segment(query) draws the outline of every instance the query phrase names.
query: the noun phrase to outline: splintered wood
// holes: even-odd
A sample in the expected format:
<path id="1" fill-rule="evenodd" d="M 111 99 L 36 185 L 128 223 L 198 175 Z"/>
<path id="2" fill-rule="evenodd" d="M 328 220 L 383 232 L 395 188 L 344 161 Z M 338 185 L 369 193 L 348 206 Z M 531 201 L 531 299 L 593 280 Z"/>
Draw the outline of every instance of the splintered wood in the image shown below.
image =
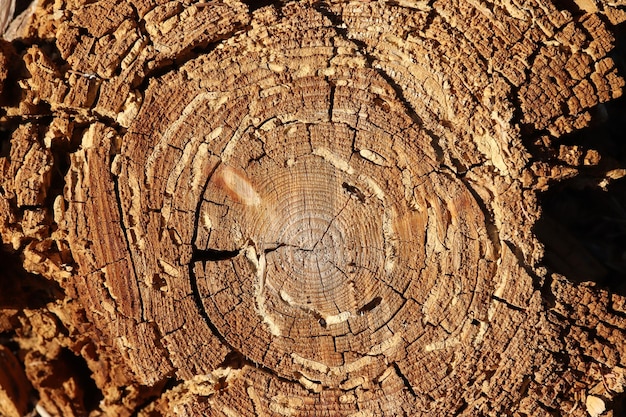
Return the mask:
<path id="1" fill-rule="evenodd" d="M 94 386 L 88 390 L 68 383 L 71 379 L 31 360 L 28 376 L 41 398 L 38 407 L 52 414 L 271 416 L 475 416 L 610 415 L 616 397 L 626 389 L 626 299 L 586 284 L 575 284 L 540 267 L 544 249 L 532 232 L 540 213 L 536 193 L 559 175 L 543 174 L 522 142 L 521 130 L 542 137 L 548 147 L 564 134 L 588 125 L 595 105 L 620 96 L 624 83 L 608 55 L 613 45 L 610 23 L 623 21 L 621 5 L 597 6 L 590 0 L 575 11 L 548 0 L 524 2 L 466 0 L 278 3 L 252 11 L 236 0 L 200 2 L 80 1 L 41 3 L 21 29 L 22 43 L 0 45 L 1 124 L 10 137 L 0 158 L 0 230 L 4 244 L 21 255 L 23 273 L 32 272 L 57 282 L 64 292 L 44 306 L 28 306 L 21 315 L 0 305 L 1 331 L 9 331 L 22 354 L 34 351 L 59 364 L 66 355 L 81 358 Z M 0 371 L 0 395 L 9 398 L 8 414 L 27 408 Z M 37 332 L 56 342 L 54 353 L 42 353 Z M 45 385 L 36 369 L 51 373 Z M 52 328 L 42 317 L 58 317 Z"/>

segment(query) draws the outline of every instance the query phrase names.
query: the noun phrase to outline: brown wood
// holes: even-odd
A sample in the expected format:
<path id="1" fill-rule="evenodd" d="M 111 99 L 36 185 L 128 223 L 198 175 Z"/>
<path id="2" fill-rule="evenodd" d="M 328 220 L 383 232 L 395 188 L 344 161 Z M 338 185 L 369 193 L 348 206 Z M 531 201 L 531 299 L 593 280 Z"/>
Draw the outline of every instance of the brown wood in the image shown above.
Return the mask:
<path id="1" fill-rule="evenodd" d="M 601 159 L 596 151 L 574 157 L 575 148 L 559 148 L 558 137 L 589 125 L 594 106 L 621 96 L 624 83 L 609 55 L 613 47 L 612 26 L 626 19 L 622 3 L 475 0 L 316 2 L 278 3 L 255 9 L 236 0 L 197 2 L 68 0 L 42 3 L 26 11 L 0 46 L 0 126 L 5 134 L 0 161 L 0 230 L 10 271 L 0 276 L 0 332 L 11 367 L 0 369 L 0 414 L 19 415 L 34 406 L 52 415 L 398 416 L 472 416 L 615 415 L 626 384 L 626 298 L 587 282 L 575 282 L 544 267 L 544 248 L 532 229 L 542 215 L 537 193 Z M 529 139 L 560 156 L 555 160 L 538 159 L 528 147 Z M 23 394 L 31 384 L 36 398 L 28 405 Z"/>

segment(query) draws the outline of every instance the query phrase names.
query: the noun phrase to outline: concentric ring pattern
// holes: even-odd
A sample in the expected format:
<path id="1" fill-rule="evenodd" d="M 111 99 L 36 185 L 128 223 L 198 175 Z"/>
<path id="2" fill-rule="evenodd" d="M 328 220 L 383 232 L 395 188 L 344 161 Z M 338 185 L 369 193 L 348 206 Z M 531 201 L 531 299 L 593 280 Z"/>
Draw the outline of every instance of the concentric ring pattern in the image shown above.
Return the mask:
<path id="1" fill-rule="evenodd" d="M 504 67 L 492 74 L 483 64 L 463 61 L 464 52 L 442 54 L 427 33 L 402 34 L 408 42 L 398 43 L 401 27 L 389 25 L 389 33 L 368 33 L 367 24 L 379 13 L 395 11 L 414 27 L 443 24 L 438 17 L 428 23 L 429 9 L 420 10 L 353 3 L 329 7 L 290 3 L 282 12 L 270 7 L 256 12 L 250 29 L 150 83 L 138 116 L 129 127 L 113 165 L 126 241 L 138 279 L 143 321 L 156 324 L 169 360 L 182 379 L 223 369 L 228 354 L 240 355 L 246 365 L 229 375 L 229 388 L 211 401 L 206 412 L 258 413 L 260 409 L 286 415 L 332 412 L 348 415 L 371 408 L 390 415 L 448 410 L 489 395 L 503 407 L 517 400 L 529 374 L 536 362 L 519 363 L 506 383 L 509 352 L 543 361 L 546 356 L 533 350 L 540 342 L 530 343 L 540 299 L 519 260 L 537 257 L 537 246 L 522 223 L 535 221 L 534 194 L 522 198 L 521 177 L 527 161 L 515 128 L 508 124 L 513 112 L 507 99 L 514 78 Z M 460 63 L 477 74 L 472 85 L 461 75 Z M 335 12 L 343 15 L 350 26 L 334 21 Z M 491 392 L 492 377 L 504 391 Z M 389 398 L 390 409 L 377 409 Z"/>
<path id="2" fill-rule="evenodd" d="M 323 386 L 334 388 L 373 381 L 390 369 L 413 376 L 446 346 L 476 342 L 481 335 L 477 321 L 486 319 L 496 253 L 488 236 L 485 216 L 470 190 L 451 171 L 439 166 L 431 137 L 385 79 L 355 49 L 351 41 L 343 40 L 320 13 L 304 10 L 307 24 L 289 37 L 263 35 L 230 40 L 214 52 L 181 68 L 189 82 L 189 93 L 166 103 L 167 94 L 155 96 L 154 108 L 180 109 L 176 120 L 165 120 L 163 129 L 157 126 L 153 146 L 144 150 L 145 162 L 137 167 L 139 181 L 147 182 L 142 197 L 159 209 L 162 234 L 176 218 L 177 227 L 169 230 L 181 252 L 160 255 L 156 267 L 180 280 L 189 279 L 201 301 L 202 314 L 226 344 L 257 365 L 315 391 Z M 163 179 L 159 184 L 149 184 L 151 178 Z M 132 142 L 126 152 L 137 154 Z"/>

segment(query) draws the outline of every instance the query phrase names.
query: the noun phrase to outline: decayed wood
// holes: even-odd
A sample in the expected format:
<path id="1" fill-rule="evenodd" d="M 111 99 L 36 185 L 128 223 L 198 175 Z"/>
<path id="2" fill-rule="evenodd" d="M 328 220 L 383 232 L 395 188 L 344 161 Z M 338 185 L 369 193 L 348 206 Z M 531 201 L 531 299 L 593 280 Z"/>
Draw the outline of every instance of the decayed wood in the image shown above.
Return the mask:
<path id="1" fill-rule="evenodd" d="M 609 54 L 614 44 L 610 26 L 624 20 L 622 5 L 580 1 L 576 10 L 544 0 L 524 2 L 466 0 L 278 3 L 252 11 L 241 2 L 72 1 L 41 2 L 0 49 L 1 124 L 8 137 L 0 161 L 0 234 L 22 270 L 1 279 L 40 275 L 61 287 L 50 301 L 16 310 L 0 299 L 0 330 L 9 334 L 42 409 L 56 415 L 351 415 L 355 416 L 400 415 L 611 415 L 626 384 L 626 299 L 585 282 L 575 283 L 542 267 L 544 249 L 532 231 L 541 214 L 536 194 L 600 157 L 591 151 L 561 165 L 537 160 L 524 145 L 522 132 L 548 148 L 558 148 L 558 137 L 588 125 L 595 105 L 620 96 L 624 85 Z M 9 399 L 5 413 L 20 413 L 27 407 L 0 374 L 0 393 Z"/>

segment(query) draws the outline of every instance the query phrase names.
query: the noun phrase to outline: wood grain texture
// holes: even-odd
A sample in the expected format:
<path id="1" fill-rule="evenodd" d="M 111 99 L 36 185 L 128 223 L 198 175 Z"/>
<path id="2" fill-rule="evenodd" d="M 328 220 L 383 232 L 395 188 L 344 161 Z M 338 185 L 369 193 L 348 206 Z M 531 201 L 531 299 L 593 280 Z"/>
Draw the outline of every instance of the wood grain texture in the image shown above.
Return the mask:
<path id="1" fill-rule="evenodd" d="M 577 8 L 546 0 L 523 2 L 474 0 L 306 2 L 277 3 L 253 10 L 240 1 L 72 1 L 40 4 L 22 31 L 24 41 L 0 48 L 0 92 L 16 92 L 2 107 L 0 123 L 9 136 L 0 159 L 0 233 L 6 248 L 20 255 L 22 272 L 41 275 L 63 289 L 43 306 L 28 306 L 20 313 L 0 303 L 0 316 L 44 410 L 57 415 L 477 416 L 612 415 L 626 386 L 625 297 L 585 282 L 575 282 L 544 267 L 544 248 L 533 230 L 541 215 L 537 194 L 601 156 L 561 151 L 561 163 L 539 159 L 527 146 L 529 139 L 558 150 L 561 136 L 589 125 L 594 107 L 621 95 L 624 83 L 610 55 L 614 41 L 611 25 L 619 22 L 623 6 L 582 2 Z M 1 59 L 10 54 L 20 58 L 11 65 Z"/>

